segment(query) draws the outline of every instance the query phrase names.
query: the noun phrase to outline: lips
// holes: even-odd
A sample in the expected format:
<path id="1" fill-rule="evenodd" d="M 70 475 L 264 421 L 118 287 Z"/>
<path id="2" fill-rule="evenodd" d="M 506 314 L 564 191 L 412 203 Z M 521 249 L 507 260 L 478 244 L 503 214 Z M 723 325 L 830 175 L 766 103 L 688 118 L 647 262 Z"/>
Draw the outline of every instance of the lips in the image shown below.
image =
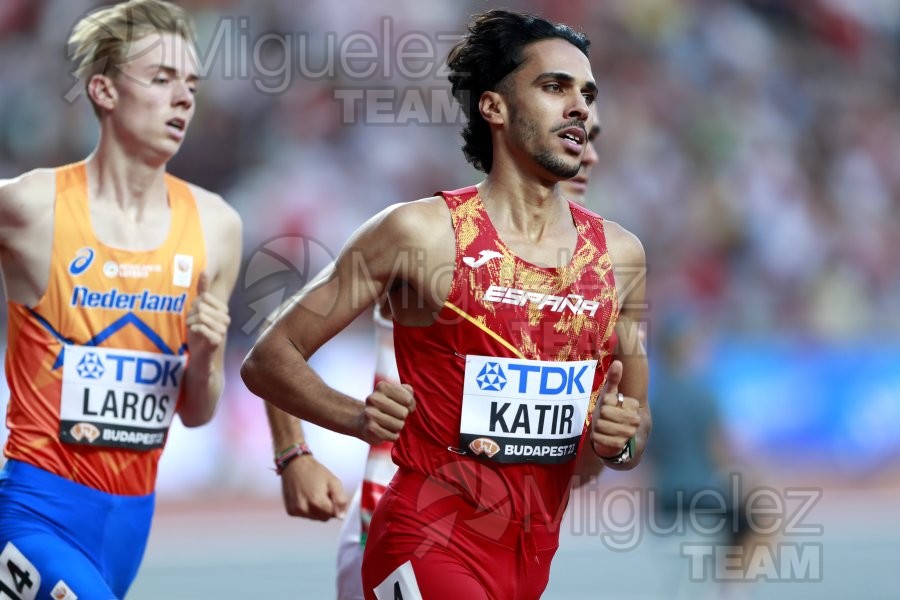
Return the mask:
<path id="1" fill-rule="evenodd" d="M 562 139 L 567 151 L 573 154 L 581 155 L 585 145 L 587 137 L 586 132 L 581 127 L 570 127 L 559 132 L 558 136 Z"/>
<path id="2" fill-rule="evenodd" d="M 166 122 L 166 126 L 169 133 L 173 138 L 180 140 L 184 137 L 184 133 L 188 122 L 184 119 L 179 117 L 175 117 Z"/>
<path id="3" fill-rule="evenodd" d="M 584 130 L 578 127 L 570 127 L 560 132 L 559 136 L 580 146 L 584 144 L 587 136 Z"/>

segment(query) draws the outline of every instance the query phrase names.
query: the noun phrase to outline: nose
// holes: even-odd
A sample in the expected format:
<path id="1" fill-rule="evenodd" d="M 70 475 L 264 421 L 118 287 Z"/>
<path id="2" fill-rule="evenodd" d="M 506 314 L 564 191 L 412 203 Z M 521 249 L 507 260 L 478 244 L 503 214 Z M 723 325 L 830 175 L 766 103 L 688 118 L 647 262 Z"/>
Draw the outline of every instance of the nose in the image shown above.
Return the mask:
<path id="1" fill-rule="evenodd" d="M 193 106 L 194 98 L 188 83 L 183 80 L 178 80 L 174 86 L 173 97 L 173 105 L 182 107 L 188 110 Z"/>
<path id="2" fill-rule="evenodd" d="M 576 94 L 576 98 L 573 105 L 569 109 L 566 116 L 569 119 L 574 119 L 576 118 L 583 121 L 587 121 L 591 114 L 591 109 L 584 96 L 580 92 Z"/>

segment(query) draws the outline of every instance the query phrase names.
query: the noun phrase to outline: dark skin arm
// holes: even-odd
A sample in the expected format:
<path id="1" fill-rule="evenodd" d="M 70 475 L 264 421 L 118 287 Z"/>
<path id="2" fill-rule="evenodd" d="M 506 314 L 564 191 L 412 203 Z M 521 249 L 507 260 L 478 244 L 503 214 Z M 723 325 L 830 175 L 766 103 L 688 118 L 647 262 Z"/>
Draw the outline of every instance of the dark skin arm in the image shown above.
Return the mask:
<path id="1" fill-rule="evenodd" d="M 607 221 L 607 232 L 610 256 L 616 269 L 620 297 L 620 311 L 616 326 L 618 341 L 604 391 L 598 401 L 593 414 L 591 441 L 595 455 L 605 458 L 617 456 L 631 437 L 635 437 L 636 444 L 635 453 L 629 463 L 618 465 L 607 462 L 607 466 L 616 470 L 630 470 L 639 464 L 652 428 L 652 420 L 647 398 L 649 371 L 646 353 L 638 333 L 645 316 L 645 284 L 646 262 L 643 248 L 637 238 L 616 224 Z M 618 407 L 618 393 L 624 394 L 624 403 Z"/>
<path id="2" fill-rule="evenodd" d="M 408 414 L 416 408 L 411 387 L 382 381 L 363 403 L 328 386 L 308 365 L 308 359 L 323 344 L 332 338 L 363 312 L 398 288 L 429 289 L 430 282 L 423 278 L 436 269 L 397 259 L 401 252 L 421 252 L 432 261 L 447 260 L 446 236 L 434 234 L 446 228 L 452 244 L 452 234 L 444 205 L 429 199 L 392 207 L 375 216 L 356 232 L 339 255 L 332 269 L 306 287 L 255 344 L 242 365 L 241 375 L 249 390 L 286 413 L 340 433 L 357 437 L 370 444 L 396 440 Z"/>

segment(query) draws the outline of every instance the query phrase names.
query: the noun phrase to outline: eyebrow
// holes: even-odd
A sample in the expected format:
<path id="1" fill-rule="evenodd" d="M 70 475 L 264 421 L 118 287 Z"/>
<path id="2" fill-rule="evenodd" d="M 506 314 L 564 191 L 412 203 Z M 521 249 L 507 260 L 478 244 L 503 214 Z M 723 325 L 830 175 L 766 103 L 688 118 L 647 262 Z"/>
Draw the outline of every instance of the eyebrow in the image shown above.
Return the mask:
<path id="1" fill-rule="evenodd" d="M 159 64 L 151 65 L 147 70 L 163 71 L 170 75 L 175 76 L 179 75 L 177 69 L 171 66 L 167 65 Z M 192 73 L 186 76 L 185 80 L 189 82 L 197 82 L 201 78 L 196 74 Z"/>
<path id="2" fill-rule="evenodd" d="M 540 74 L 535 78 L 534 83 L 545 79 L 549 79 L 572 84 L 576 81 L 572 75 L 566 72 L 545 72 Z M 597 94 L 599 90 L 596 84 L 592 81 L 587 81 L 584 87 L 593 94 Z"/>

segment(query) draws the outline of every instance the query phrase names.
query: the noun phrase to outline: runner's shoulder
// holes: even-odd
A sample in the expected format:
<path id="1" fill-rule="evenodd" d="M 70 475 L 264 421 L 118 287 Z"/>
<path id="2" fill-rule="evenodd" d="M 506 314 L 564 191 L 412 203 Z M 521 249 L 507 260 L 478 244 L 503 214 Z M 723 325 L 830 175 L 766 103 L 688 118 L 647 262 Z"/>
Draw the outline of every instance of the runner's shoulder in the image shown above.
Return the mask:
<path id="1" fill-rule="evenodd" d="M 375 225 L 381 235 L 385 235 L 398 244 L 420 247 L 427 247 L 443 237 L 452 236 L 452 231 L 449 210 L 440 195 L 392 205 L 387 208 L 378 215 Z"/>
<path id="2" fill-rule="evenodd" d="M 644 264 L 646 260 L 644 248 L 639 238 L 633 233 L 615 221 L 605 220 L 604 221 L 604 231 L 608 248 L 611 256 L 615 262 L 622 264 L 635 265 Z"/>
<path id="3" fill-rule="evenodd" d="M 39 168 L 10 179 L 0 179 L 0 216 L 5 224 L 24 224 L 28 222 L 30 216 L 38 215 L 52 207 L 54 201 L 56 180 L 55 169 L 49 168 Z"/>
<path id="4" fill-rule="evenodd" d="M 222 196 L 195 184 L 188 183 L 189 188 L 194 196 L 199 212 L 204 215 L 214 215 L 216 220 L 224 226 L 224 228 L 232 232 L 236 229 L 240 232 L 241 224 L 241 217 L 237 210 L 227 203 Z"/>

